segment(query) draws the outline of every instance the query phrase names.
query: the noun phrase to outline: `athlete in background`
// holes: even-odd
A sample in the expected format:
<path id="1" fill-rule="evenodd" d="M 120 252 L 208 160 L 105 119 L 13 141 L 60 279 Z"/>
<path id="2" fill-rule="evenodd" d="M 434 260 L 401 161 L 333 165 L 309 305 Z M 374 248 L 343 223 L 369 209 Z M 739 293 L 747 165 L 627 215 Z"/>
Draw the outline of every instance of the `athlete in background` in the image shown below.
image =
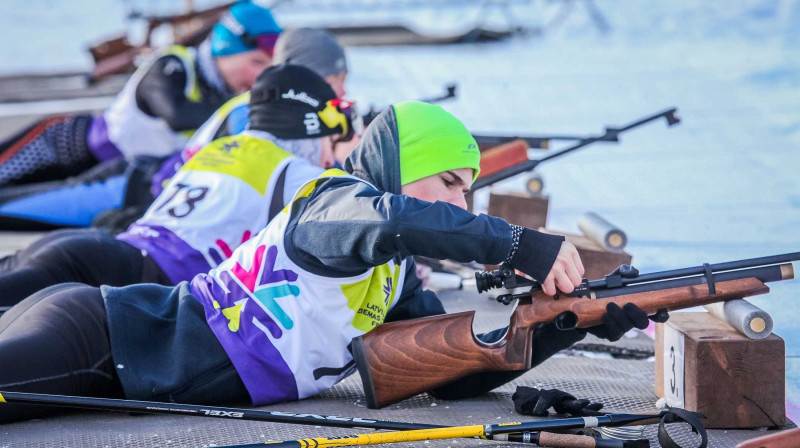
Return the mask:
<path id="1" fill-rule="evenodd" d="M 95 210 L 113 209 L 122 205 L 124 194 L 119 194 L 125 178 L 109 180 L 111 184 L 90 181 L 104 180 L 125 170 L 128 162 L 139 156 L 165 157 L 182 148 L 190 135 L 224 103 L 236 94 L 249 90 L 258 74 L 271 64 L 275 45 L 281 30 L 268 10 L 245 0 L 234 5 L 214 27 L 208 39 L 197 48 L 173 46 L 161 50 L 133 74 L 109 108 L 101 114 L 66 115 L 47 118 L 0 144 L 0 228 L 33 230 L 69 226 L 88 225 L 94 216 L 82 209 L 80 204 L 91 204 Z M 148 170 L 135 164 L 132 169 Z M 82 201 L 71 201 L 77 195 Z"/>
<path id="2" fill-rule="evenodd" d="M 7 307 L 48 286 L 68 282 L 79 282 L 95 286 L 106 285 L 122 286 L 138 283 L 158 283 L 171 285 L 207 271 L 226 259 L 238 245 L 260 231 L 284 206 L 298 187 L 333 164 L 333 141 L 354 133 L 350 115 L 352 103 L 337 98 L 329 85 L 312 71 L 302 66 L 284 64 L 266 69 L 256 81 L 250 101 L 250 129 L 239 135 L 216 140 L 199 152 L 173 177 L 164 192 L 129 230 L 115 237 L 101 229 L 66 229 L 52 232 L 29 247 L 0 261 L 0 307 Z"/>

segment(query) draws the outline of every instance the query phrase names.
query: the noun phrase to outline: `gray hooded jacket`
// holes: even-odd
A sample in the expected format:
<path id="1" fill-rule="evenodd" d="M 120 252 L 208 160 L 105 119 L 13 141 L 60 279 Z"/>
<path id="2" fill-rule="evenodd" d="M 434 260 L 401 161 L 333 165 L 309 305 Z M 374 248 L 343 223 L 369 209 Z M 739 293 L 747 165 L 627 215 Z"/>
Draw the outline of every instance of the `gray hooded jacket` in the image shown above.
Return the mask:
<path id="1" fill-rule="evenodd" d="M 421 255 L 438 258 L 496 263 L 507 257 L 512 245 L 511 228 L 505 221 L 484 215 L 476 216 L 447 203 L 429 203 L 400 194 L 398 139 L 392 107 L 370 126 L 364 139 L 345 165 L 346 170 L 371 183 L 373 188 L 363 182 L 340 178 L 330 179 L 316 189 L 310 197 L 301 200 L 290 218 L 285 247 L 293 261 L 309 272 L 332 277 L 354 275 L 391 259 Z M 193 403 L 210 403 L 248 395 L 229 359 L 206 323 L 203 307 L 192 295 L 186 282 L 174 288 L 151 285 L 137 285 L 120 288 L 102 287 L 108 316 L 112 353 L 116 364 L 123 366 L 118 373 L 127 397 L 132 399 L 173 401 Z M 405 284 L 397 303 L 387 315 L 386 322 L 444 313 L 443 306 L 433 292 L 423 291 L 412 258 L 408 258 Z M 518 377 L 523 371 L 474 374 L 431 392 L 438 397 L 450 399 L 478 395 Z M 535 329 L 532 358 L 534 366 L 585 336 L 581 331 L 561 331 L 550 324 Z M 536 253 L 540 271 L 546 275 L 558 250 L 560 239 L 554 249 L 542 244 L 537 231 L 521 237 L 519 253 Z M 507 330 L 502 328 L 478 337 L 487 342 L 498 340 Z M 524 259 L 513 258 L 512 264 L 526 266 Z M 159 344 L 152 344 L 153 335 L 158 335 Z M 529 273 L 536 270 L 527 266 L 523 271 Z"/>
<path id="2" fill-rule="evenodd" d="M 352 276 L 393 259 L 407 258 L 406 280 L 397 304 L 386 316 L 386 322 L 445 313 L 441 303 L 432 291 L 423 291 L 415 270 L 414 255 L 467 262 L 472 260 L 488 264 L 498 264 L 507 258 L 512 248 L 512 228 L 505 220 L 487 215 L 476 215 L 444 202 L 430 203 L 401 194 L 398 132 L 393 108 L 389 107 L 370 124 L 363 138 L 345 163 L 344 170 L 368 182 L 374 187 L 352 179 L 334 178 L 327 181 L 295 206 L 287 228 L 286 249 L 292 260 L 304 269 L 315 274 L 332 277 Z M 514 266 L 542 281 L 553 265 L 563 238 L 525 229 L 516 256 L 511 260 Z M 444 398 L 456 398 L 480 394 L 513 379 L 524 372 L 516 371 L 473 375 L 433 392 Z M 553 325 L 544 325 L 534 332 L 534 365 L 583 338 L 583 332 L 558 331 Z M 498 340 L 506 332 L 504 328 L 478 337 L 486 341 Z"/>

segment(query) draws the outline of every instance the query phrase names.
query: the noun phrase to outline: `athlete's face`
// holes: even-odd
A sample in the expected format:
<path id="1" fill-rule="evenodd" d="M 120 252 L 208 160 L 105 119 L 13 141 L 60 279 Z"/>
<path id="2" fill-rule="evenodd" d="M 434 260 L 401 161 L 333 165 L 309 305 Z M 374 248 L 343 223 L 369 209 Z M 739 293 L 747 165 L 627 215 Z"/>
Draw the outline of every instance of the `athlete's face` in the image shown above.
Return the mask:
<path id="1" fill-rule="evenodd" d="M 259 49 L 249 51 L 227 56 L 216 57 L 217 66 L 227 85 L 238 94 L 251 89 L 256 79 L 261 72 L 272 64 L 272 58 L 265 52 Z"/>
<path id="2" fill-rule="evenodd" d="M 335 93 L 338 98 L 343 98 L 346 93 L 345 84 L 347 76 L 347 71 L 343 71 L 336 75 L 331 75 L 325 78 L 325 81 L 331 86 Z"/>
<path id="3" fill-rule="evenodd" d="M 459 207 L 463 209 L 467 208 L 465 196 L 469 191 L 474 174 L 474 170 L 470 168 L 462 168 L 442 172 L 418 180 L 402 186 L 402 194 L 426 201 L 430 202 L 443 201 Z"/>

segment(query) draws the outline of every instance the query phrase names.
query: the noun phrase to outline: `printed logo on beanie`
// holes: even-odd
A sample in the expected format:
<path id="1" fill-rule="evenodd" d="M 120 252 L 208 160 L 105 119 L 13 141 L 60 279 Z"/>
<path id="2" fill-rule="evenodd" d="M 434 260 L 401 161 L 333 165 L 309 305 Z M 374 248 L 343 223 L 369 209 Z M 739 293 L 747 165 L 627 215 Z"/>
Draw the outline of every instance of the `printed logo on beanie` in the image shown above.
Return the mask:
<path id="1" fill-rule="evenodd" d="M 295 93 L 294 89 L 290 89 L 287 93 L 282 94 L 281 97 L 285 99 L 289 99 L 299 101 L 309 105 L 315 108 L 319 106 L 320 102 L 310 96 L 305 92 Z"/>
<path id="2" fill-rule="evenodd" d="M 235 34 L 240 36 L 245 33 L 245 28 L 229 11 L 220 19 L 220 23 L 226 28 Z"/>
<path id="3" fill-rule="evenodd" d="M 320 133 L 320 121 L 317 113 L 310 112 L 305 114 L 305 117 L 303 122 L 306 128 L 306 134 L 310 136 L 312 135 L 316 135 Z"/>

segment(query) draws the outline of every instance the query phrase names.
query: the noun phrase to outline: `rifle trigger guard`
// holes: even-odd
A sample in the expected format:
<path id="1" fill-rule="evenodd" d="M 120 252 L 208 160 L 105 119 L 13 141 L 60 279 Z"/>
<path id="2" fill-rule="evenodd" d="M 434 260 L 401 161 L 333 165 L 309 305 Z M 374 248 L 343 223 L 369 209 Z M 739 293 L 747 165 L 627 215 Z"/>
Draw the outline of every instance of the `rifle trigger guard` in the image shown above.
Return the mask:
<path id="1" fill-rule="evenodd" d="M 705 275 L 706 282 L 708 286 L 710 296 L 716 294 L 715 286 L 715 282 L 713 277 L 713 273 L 711 267 L 709 263 L 704 263 L 703 265 L 705 272 L 704 277 Z"/>
<path id="2" fill-rule="evenodd" d="M 556 328 L 563 331 L 575 329 L 577 327 L 578 319 L 577 315 L 570 311 L 564 311 L 557 316 L 554 323 L 555 323 Z"/>

